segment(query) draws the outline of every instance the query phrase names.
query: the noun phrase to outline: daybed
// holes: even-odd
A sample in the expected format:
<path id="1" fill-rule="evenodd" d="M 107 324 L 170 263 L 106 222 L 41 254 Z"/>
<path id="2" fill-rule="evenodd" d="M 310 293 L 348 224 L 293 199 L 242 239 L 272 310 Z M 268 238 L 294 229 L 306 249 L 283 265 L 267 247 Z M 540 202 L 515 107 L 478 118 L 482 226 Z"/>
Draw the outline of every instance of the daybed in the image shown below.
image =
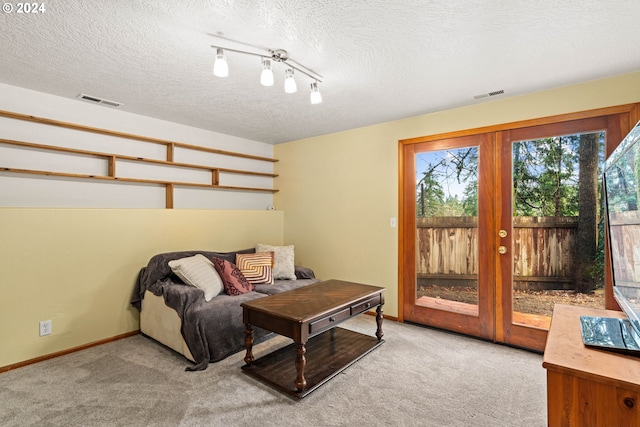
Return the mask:
<path id="1" fill-rule="evenodd" d="M 199 288 L 185 283 L 191 277 L 179 277 L 180 271 L 175 264 L 203 256 L 208 260 L 218 260 L 218 266 L 234 267 L 234 274 L 238 274 L 235 265 L 237 254 L 252 254 L 256 252 L 255 248 L 231 252 L 188 251 L 164 253 L 153 256 L 139 274 L 131 304 L 140 311 L 140 326 L 141 332 L 180 353 L 196 364 L 186 370 L 205 370 L 210 362 L 216 362 L 244 349 L 244 328 L 241 303 L 318 282 L 312 269 L 294 266 L 293 259 L 285 260 L 287 273 L 282 275 L 283 260 L 278 258 L 283 248 L 293 250 L 292 246 L 273 247 L 264 245 L 258 249 L 272 249 L 276 251 L 273 267 L 273 283 L 253 284 L 251 290 L 231 291 L 237 295 L 229 295 L 224 281 L 225 288 L 219 293 L 205 297 L 206 292 Z M 269 332 L 254 327 L 255 343 L 270 338 Z M 223 271 L 218 277 L 229 277 Z M 287 276 L 288 280 L 278 278 Z"/>

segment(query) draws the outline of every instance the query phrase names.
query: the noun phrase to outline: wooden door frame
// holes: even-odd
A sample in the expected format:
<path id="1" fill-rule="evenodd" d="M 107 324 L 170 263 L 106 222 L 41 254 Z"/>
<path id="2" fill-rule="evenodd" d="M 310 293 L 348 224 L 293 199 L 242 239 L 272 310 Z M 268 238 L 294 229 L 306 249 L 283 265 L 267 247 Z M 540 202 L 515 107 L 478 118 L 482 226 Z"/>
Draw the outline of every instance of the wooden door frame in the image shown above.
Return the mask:
<path id="1" fill-rule="evenodd" d="M 405 194 L 412 194 L 415 184 L 415 169 L 413 173 L 413 179 L 409 180 L 405 168 L 409 167 L 414 169 L 416 165 L 405 165 L 404 153 L 407 147 L 422 143 L 473 135 L 492 133 L 497 136 L 499 132 L 508 131 L 531 126 L 545 125 L 595 117 L 620 115 L 614 120 L 613 125 L 617 126 L 621 135 L 625 136 L 640 118 L 640 103 L 633 103 L 578 112 L 545 117 L 458 131 L 399 140 L 398 148 L 399 169 L 398 190 L 399 201 L 398 206 L 399 223 L 398 234 L 398 321 L 404 321 L 405 315 L 404 311 L 405 297 L 404 286 L 407 280 L 415 281 L 415 262 L 411 262 L 415 257 L 415 240 L 413 232 L 415 228 L 415 221 L 407 223 L 403 220 L 413 208 L 415 201 L 411 201 Z M 608 245 L 606 245 L 605 262 L 606 309 L 619 309 L 613 298 L 611 282 L 611 268 L 608 252 Z M 501 200 L 497 200 L 496 212 L 497 222 L 501 223 L 504 214 Z M 605 154 L 607 157 L 620 141 L 607 145 Z M 500 266 L 496 265 L 496 280 L 500 279 L 502 274 Z M 506 319 L 496 319 L 496 325 L 503 325 Z M 500 189 L 501 182 L 495 182 L 496 187 Z M 495 263 L 499 263 L 498 257 Z"/>
<path id="2" fill-rule="evenodd" d="M 495 205 L 487 202 L 493 200 L 493 194 L 483 194 L 493 192 L 496 187 L 492 180 L 495 173 L 495 142 L 492 135 L 487 134 L 463 135 L 463 136 L 425 143 L 405 145 L 401 155 L 405 160 L 409 157 L 413 159 L 418 152 L 471 147 L 476 146 L 479 150 L 479 176 L 483 184 L 478 189 L 478 193 L 484 195 L 479 198 L 478 243 L 484 245 L 478 248 L 478 270 L 483 273 L 478 282 L 478 305 L 465 304 L 461 305 L 452 301 L 441 301 L 450 310 L 441 310 L 417 304 L 413 301 L 409 304 L 402 300 L 402 312 L 403 320 L 410 316 L 412 321 L 422 322 L 422 319 L 428 318 L 433 326 L 440 327 L 455 325 L 454 331 L 487 339 L 493 339 L 495 328 L 493 322 L 495 318 L 494 307 L 495 295 L 492 287 L 482 284 L 495 282 L 493 265 L 496 248 L 495 229 Z M 415 288 L 416 283 L 415 268 L 416 261 L 415 242 L 416 223 L 415 212 L 415 198 L 405 198 L 400 221 L 402 233 L 407 241 L 412 240 L 414 244 L 406 248 L 407 254 L 402 260 L 401 270 L 406 273 L 402 286 Z M 416 172 L 415 161 L 405 165 L 402 193 L 414 193 Z M 406 304 L 417 309 L 409 314 L 406 310 Z M 478 310 L 467 310 L 474 307 Z"/>

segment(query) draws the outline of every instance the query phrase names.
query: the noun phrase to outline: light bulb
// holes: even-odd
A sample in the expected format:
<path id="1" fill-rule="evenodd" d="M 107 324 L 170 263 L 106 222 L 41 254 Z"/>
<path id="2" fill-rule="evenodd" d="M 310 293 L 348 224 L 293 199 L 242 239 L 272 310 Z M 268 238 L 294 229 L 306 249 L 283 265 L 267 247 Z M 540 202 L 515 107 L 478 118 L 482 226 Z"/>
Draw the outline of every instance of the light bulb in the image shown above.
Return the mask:
<path id="1" fill-rule="evenodd" d="M 262 63 L 263 69 L 261 75 L 260 83 L 264 86 L 273 86 L 274 82 L 274 78 L 271 66 L 270 60 L 263 58 Z"/>
<path id="2" fill-rule="evenodd" d="M 322 102 L 322 97 L 317 86 L 317 82 L 313 82 L 312 84 L 311 82 L 311 89 L 310 100 L 311 104 L 318 104 Z"/>
<path id="3" fill-rule="evenodd" d="M 213 72 L 215 76 L 220 77 L 227 77 L 229 72 L 227 62 L 222 48 L 217 48 L 217 52 L 216 59 L 214 65 Z"/>
<path id="4" fill-rule="evenodd" d="M 288 93 L 295 93 L 297 90 L 297 86 L 293 75 L 294 71 L 292 68 L 290 68 L 286 70 L 285 75 L 285 92 Z"/>

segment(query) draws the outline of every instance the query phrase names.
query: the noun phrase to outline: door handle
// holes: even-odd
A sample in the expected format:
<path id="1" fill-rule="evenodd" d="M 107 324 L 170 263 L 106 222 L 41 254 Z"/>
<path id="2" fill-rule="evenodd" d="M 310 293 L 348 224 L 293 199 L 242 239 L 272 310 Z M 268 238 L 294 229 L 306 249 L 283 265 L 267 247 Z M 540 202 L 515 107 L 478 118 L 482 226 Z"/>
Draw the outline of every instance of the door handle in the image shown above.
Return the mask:
<path id="1" fill-rule="evenodd" d="M 506 254 L 507 252 L 507 247 L 502 245 L 498 247 L 498 250 L 499 254 Z"/>

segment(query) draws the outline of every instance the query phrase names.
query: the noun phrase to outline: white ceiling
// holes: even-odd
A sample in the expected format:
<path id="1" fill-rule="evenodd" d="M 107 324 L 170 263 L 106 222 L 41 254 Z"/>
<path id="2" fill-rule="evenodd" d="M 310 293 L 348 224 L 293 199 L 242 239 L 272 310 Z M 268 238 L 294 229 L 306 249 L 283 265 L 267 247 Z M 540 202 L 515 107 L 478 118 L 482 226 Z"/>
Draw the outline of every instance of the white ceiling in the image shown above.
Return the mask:
<path id="1" fill-rule="evenodd" d="M 71 98 L 83 93 L 123 103 L 122 110 L 272 144 L 359 127 L 640 70 L 640 0 L 208 0 L 42 0 L 44 14 L 18 14 L 14 0 L 3 1 L 15 7 L 12 13 L 0 12 L 0 82 Z M 212 75 L 214 34 L 270 49 L 286 49 L 292 59 L 325 77 L 319 86 L 324 102 L 318 106 L 309 104 L 309 78 L 297 73 L 298 93 L 286 95 L 283 90 L 284 65 L 274 64 L 276 85 L 267 89 L 259 84 L 260 58 L 227 52 L 231 76 L 223 80 Z M 504 89 L 505 94 L 476 100 L 473 96 Z"/>

